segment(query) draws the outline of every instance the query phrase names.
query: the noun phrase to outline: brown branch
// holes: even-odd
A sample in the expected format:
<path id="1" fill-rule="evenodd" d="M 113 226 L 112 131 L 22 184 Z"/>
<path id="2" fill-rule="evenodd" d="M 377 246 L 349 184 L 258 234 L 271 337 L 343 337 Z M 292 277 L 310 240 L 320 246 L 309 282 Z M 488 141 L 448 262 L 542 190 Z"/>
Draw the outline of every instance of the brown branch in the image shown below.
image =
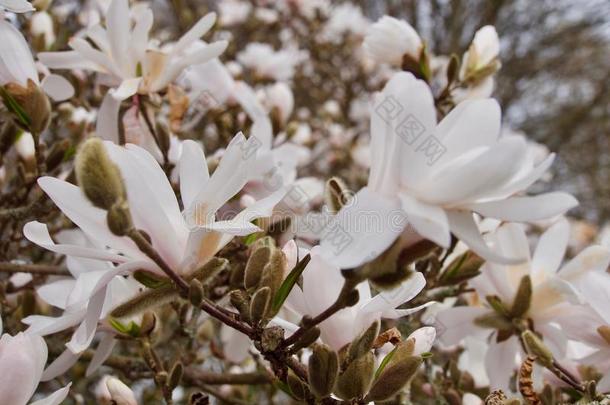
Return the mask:
<path id="1" fill-rule="evenodd" d="M 70 276 L 71 274 L 68 270 L 62 267 L 58 266 L 39 264 L 20 264 L 4 262 L 0 264 L 0 272 L 9 273 L 27 273 L 39 275 L 47 275 Z"/>
<path id="2" fill-rule="evenodd" d="M 272 381 L 269 375 L 257 372 L 233 374 L 229 373 L 220 374 L 209 372 L 193 367 L 189 367 L 185 369 L 184 376 L 184 380 L 190 384 L 198 387 L 200 384 L 215 385 L 221 385 L 225 384 L 234 385 L 259 385 L 268 384 Z"/>

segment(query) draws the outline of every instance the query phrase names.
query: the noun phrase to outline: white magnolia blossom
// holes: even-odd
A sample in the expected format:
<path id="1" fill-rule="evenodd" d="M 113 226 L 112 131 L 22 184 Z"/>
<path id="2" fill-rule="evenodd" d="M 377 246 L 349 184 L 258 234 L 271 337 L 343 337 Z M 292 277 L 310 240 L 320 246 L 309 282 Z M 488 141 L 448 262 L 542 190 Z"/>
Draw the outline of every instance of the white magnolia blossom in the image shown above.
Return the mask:
<path id="1" fill-rule="evenodd" d="M 35 155 L 35 145 L 33 137 L 31 133 L 27 132 L 22 132 L 17 138 L 14 143 L 15 149 L 20 158 L 27 162 L 32 160 Z"/>
<path id="2" fill-rule="evenodd" d="M 242 189 L 256 165 L 256 159 L 246 153 L 246 138 L 239 133 L 231 142 L 214 174 L 210 177 L 203 151 L 195 141 L 185 141 L 179 164 L 181 196 L 185 209 L 182 213 L 174 192 L 165 174 L 153 156 L 141 148 L 130 144 L 123 148 L 108 141 L 104 144 L 109 155 L 119 169 L 127 190 L 128 201 L 135 227 L 146 232 L 150 236 L 152 244 L 167 264 L 180 274 L 187 274 L 204 264 L 236 236 L 244 236 L 261 230 L 250 222 L 257 218 L 271 215 L 273 208 L 284 196 L 285 189 L 280 189 L 226 220 L 216 220 L 216 212 L 230 199 Z M 78 187 L 62 180 L 50 177 L 41 177 L 38 182 L 40 186 L 69 219 L 80 228 L 87 238 L 90 246 L 70 242 L 55 244 L 45 224 L 30 221 L 24 228 L 24 236 L 35 244 L 54 252 L 67 255 L 78 270 L 71 269 L 74 278 L 43 286 L 39 294 L 49 303 L 64 310 L 64 315 L 58 319 L 40 316 L 32 316 L 24 320 L 38 334 L 51 334 L 80 323 L 63 355 L 45 373 L 49 379 L 72 365 L 78 357 L 91 343 L 97 330 L 98 322 L 114 307 L 130 298 L 135 292 L 132 285 L 121 285 L 122 291 L 113 293 L 114 283 L 128 283 L 122 276 L 140 268 L 162 274 L 157 264 L 138 249 L 131 239 L 114 235 L 106 225 L 106 212 L 92 205 Z M 104 360 L 115 343 L 111 334 L 103 338 L 98 349 L 99 354 L 90 365 L 90 373 Z M 83 272 L 78 260 L 85 260 L 89 263 L 87 272 Z"/>
<path id="3" fill-rule="evenodd" d="M 343 35 L 351 33 L 356 36 L 363 37 L 370 23 L 368 19 L 363 14 L 361 8 L 350 3 L 342 3 L 332 9 L 329 19 L 326 23 L 322 34 L 323 38 L 332 42 L 341 42 Z"/>
<path id="4" fill-rule="evenodd" d="M 281 123 L 286 123 L 286 122 L 292 113 L 294 106 L 294 96 L 289 86 L 284 82 L 276 82 L 276 83 L 266 88 L 265 91 L 264 103 L 269 111 L 270 110 L 277 109 Z"/>
<path id="5" fill-rule="evenodd" d="M 257 74 L 264 78 L 273 79 L 279 81 L 289 80 L 293 77 L 296 67 L 304 60 L 304 53 L 294 48 L 287 48 L 275 51 L 271 45 L 262 43 L 249 43 L 245 49 L 238 54 L 237 59 L 242 65 L 253 70 Z"/>
<path id="6" fill-rule="evenodd" d="M 110 377 L 110 378 L 106 380 L 106 385 L 112 399 L 116 405 L 138 405 L 137 401 L 132 390 L 120 380 L 114 377 Z"/>
<path id="7" fill-rule="evenodd" d="M 527 141 L 521 136 L 500 136 L 500 109 L 495 99 L 470 100 L 459 104 L 438 124 L 433 97 L 427 84 L 408 73 L 395 74 L 375 100 L 371 121 L 371 168 L 368 185 L 355 195 L 352 202 L 342 209 L 334 220 L 334 230 L 341 230 L 342 236 L 333 231 L 322 240 L 321 245 L 325 256 L 341 268 L 353 268 L 383 253 L 405 229 L 408 223 L 411 230 L 443 247 L 449 247 L 451 232 L 485 259 L 501 262 L 520 262 L 526 258 L 492 251 L 482 238 L 473 214 L 508 221 L 533 221 L 560 215 L 577 204 L 576 200 L 567 193 L 555 192 L 531 197 L 519 195 L 543 175 L 553 162 L 554 154 L 535 167 L 532 155 L 527 153 Z"/>
<path id="8" fill-rule="evenodd" d="M 0 18 L 0 37 L 2 41 L 0 45 L 0 86 L 4 86 L 10 83 L 16 84 L 22 87 L 27 88 L 30 81 L 37 86 L 41 86 L 50 97 L 57 101 L 64 100 L 71 97 L 74 91 L 72 87 L 68 81 L 62 77 L 57 75 L 48 75 L 40 82 L 37 69 L 28 44 L 19 30 L 6 20 Z"/>
<path id="9" fill-rule="evenodd" d="M 495 251 L 501 254 L 518 257 L 526 257 L 527 261 L 518 265 L 502 265 L 488 262 L 481 268 L 481 274 L 471 282 L 479 297 L 498 296 L 505 305 L 512 306 L 522 276 L 530 276 L 533 288 L 531 304 L 524 317 L 531 321 L 533 329 L 542 335 L 545 343 L 559 359 L 565 356 L 568 335 L 579 332 L 575 326 L 581 318 L 589 319 L 590 308 L 584 305 L 584 300 L 579 290 L 590 274 L 597 274 L 605 280 L 603 286 L 610 285 L 610 275 L 603 273 L 610 262 L 610 251 L 599 246 L 590 247 L 561 267 L 569 236 L 569 224 L 562 219 L 546 231 L 541 237 L 535 250 L 531 256 L 526 234 L 522 226 L 517 224 L 504 224 L 487 238 Z M 490 339 L 484 363 L 492 389 L 507 389 L 510 376 L 516 366 L 517 354 L 521 352 L 518 336 L 514 335 L 505 340 L 497 341 L 497 332 L 475 325 L 475 319 L 493 310 L 482 306 L 463 306 L 448 309 L 437 314 L 437 321 L 446 330 L 440 339 L 445 345 L 456 345 L 468 336 Z M 605 293 L 598 291 L 597 299 L 603 299 Z M 587 328 L 594 334 L 595 328 L 591 325 Z"/>
<path id="10" fill-rule="evenodd" d="M 23 0 L 0 0 L 0 13 L 5 10 L 16 13 L 24 13 L 32 11 L 35 11 L 35 9 L 29 1 Z"/>
<path id="11" fill-rule="evenodd" d="M 56 38 L 54 30 L 54 25 L 53 20 L 50 14 L 46 11 L 41 11 L 33 14 L 31 18 L 30 29 L 32 35 L 37 36 L 42 36 L 44 43 L 45 47 L 48 48 L 55 42 Z"/>
<path id="12" fill-rule="evenodd" d="M 384 16 L 370 27 L 364 40 L 364 48 L 368 55 L 374 60 L 380 63 L 387 63 L 391 65 L 400 67 L 403 62 L 403 57 L 406 55 L 415 60 L 419 60 L 423 45 L 422 41 L 418 34 L 413 27 L 403 20 L 388 16 Z"/>
<path id="13" fill-rule="evenodd" d="M 48 354 L 47 346 L 43 338 L 35 334 L 21 332 L 14 336 L 7 334 L 2 334 L 2 324 L 0 321 L 0 376 L 0 399 L 3 404 L 18 405 L 26 405 L 33 395 L 40 381 Z M 30 405 L 59 405 L 67 397 L 71 383 L 56 391 L 46 398 L 30 403 Z"/>
<path id="14" fill-rule="evenodd" d="M 87 38 L 95 44 L 97 49 L 84 38 L 73 37 L 69 43 L 71 51 L 39 53 L 40 60 L 51 69 L 82 69 L 96 72 L 101 75 L 103 82 L 113 88 L 106 95 L 99 110 L 96 130 L 99 135 L 114 141 L 118 141 L 118 116 L 121 102 L 136 94 L 146 94 L 162 91 L 188 66 L 207 62 L 224 52 L 227 45 L 227 41 L 219 41 L 199 47 L 193 52 L 190 48 L 212 27 L 216 19 L 215 13 L 210 13 L 202 18 L 174 44 L 162 49 L 151 48 L 149 41 L 149 35 L 153 22 L 153 13 L 147 6 L 130 12 L 128 0 L 112 0 L 105 18 L 106 28 L 99 24 L 91 26 L 86 32 Z M 131 24 L 132 15 L 135 22 L 132 29 Z"/>
<path id="15" fill-rule="evenodd" d="M 375 321 L 382 318 L 391 319 L 396 319 L 413 314 L 433 304 L 429 303 L 410 309 L 397 309 L 397 307 L 413 299 L 424 288 L 426 281 L 422 273 L 414 273 L 405 283 L 396 289 L 379 293 L 373 297 L 368 282 L 360 283 L 357 288 L 359 295 L 359 300 L 356 305 L 341 310 L 320 324 L 321 340 L 337 351 L 350 342 Z M 295 286 L 290 293 L 285 304 L 288 312 L 299 317 L 306 315 L 315 317 L 329 307 L 338 296 L 342 288 L 344 279 L 339 269 L 328 262 L 321 256 L 319 247 L 315 247 L 309 252 L 303 249 L 298 249 L 292 240 L 283 248 L 287 258 L 287 268 L 289 272 L 296 265 L 298 257 L 304 257 L 307 253 L 311 254 L 311 259 L 303 273 L 303 287 Z M 421 352 L 428 351 L 435 337 L 434 328 L 428 327 L 423 330 L 417 343 L 421 345 Z M 297 330 L 298 326 L 281 318 L 277 317 L 273 320 L 290 332 Z"/>

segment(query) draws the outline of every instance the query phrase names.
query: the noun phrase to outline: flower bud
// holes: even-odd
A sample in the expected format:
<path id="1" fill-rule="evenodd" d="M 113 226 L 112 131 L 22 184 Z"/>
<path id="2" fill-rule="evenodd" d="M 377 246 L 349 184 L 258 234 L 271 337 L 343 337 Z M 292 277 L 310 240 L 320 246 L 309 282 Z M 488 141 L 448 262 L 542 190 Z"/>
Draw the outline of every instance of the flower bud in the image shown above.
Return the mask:
<path id="1" fill-rule="evenodd" d="M 107 153 L 103 143 L 99 138 L 91 138 L 84 143 L 77 154 L 75 161 L 75 170 L 78 183 L 85 195 L 96 207 L 108 210 L 116 203 L 125 200 L 126 195 L 124 186 L 119 169 L 110 159 Z"/>
<path id="2" fill-rule="evenodd" d="M 262 287 L 253 295 L 252 300 L 250 304 L 250 318 L 253 324 L 257 324 L 265 319 L 266 315 L 269 310 L 271 298 L 271 289 L 268 287 Z"/>
<path id="3" fill-rule="evenodd" d="M 247 293 L 241 290 L 232 290 L 229 295 L 231 304 L 236 308 L 239 313 L 242 320 L 246 322 L 250 322 L 250 299 Z"/>
<path id="4" fill-rule="evenodd" d="M 157 321 L 155 314 L 150 311 L 148 311 L 143 314 L 140 329 L 140 336 L 149 336 L 153 332 L 156 325 Z"/>
<path id="5" fill-rule="evenodd" d="M 323 344 L 315 344 L 308 363 L 308 378 L 311 390 L 319 399 L 330 395 L 335 384 L 338 372 L 338 354 L 328 346 Z"/>
<path id="6" fill-rule="evenodd" d="M 289 370 L 287 378 L 287 383 L 290 390 L 293 395 L 297 400 L 301 401 L 305 399 L 307 391 L 305 385 L 300 378 L 296 376 L 292 370 Z"/>
<path id="7" fill-rule="evenodd" d="M 168 380 L 168 386 L 170 390 L 174 389 L 179 385 L 183 375 L 184 371 L 184 367 L 182 363 L 180 362 L 176 362 L 178 363 L 175 363 L 170 372 Z"/>
<path id="8" fill-rule="evenodd" d="M 373 379 L 375 367 L 375 357 L 372 352 L 368 352 L 364 355 L 348 364 L 346 370 L 338 376 L 334 389 L 337 396 L 345 401 L 364 396 L 368 391 L 371 385 Z"/>
<path id="9" fill-rule="evenodd" d="M 541 364 L 547 367 L 552 367 L 553 361 L 553 354 L 537 335 L 536 335 L 531 330 L 527 330 L 522 333 L 521 337 L 523 341 L 528 353 L 534 356 L 536 356 L 536 360 Z"/>
<path id="10" fill-rule="evenodd" d="M 204 299 L 204 292 L 202 283 L 198 279 L 193 279 L 190 283 L 189 288 L 189 292 L 188 297 L 191 304 L 196 307 L 200 307 Z"/>
<path id="11" fill-rule="evenodd" d="M 277 82 L 266 89 L 266 96 L 265 103 L 274 116 L 274 111 L 276 112 L 280 125 L 284 125 L 292 113 L 294 106 L 294 97 L 291 89 L 285 82 Z"/>
<path id="12" fill-rule="evenodd" d="M 303 348 L 309 347 L 312 344 L 320 337 L 321 331 L 319 327 L 315 326 L 307 330 L 303 336 L 292 346 L 292 350 L 295 352 Z"/>
<path id="13" fill-rule="evenodd" d="M 373 345 L 379 333 L 380 327 L 380 321 L 376 320 L 364 331 L 355 339 L 354 339 L 350 345 L 348 353 L 348 361 L 361 357 L 367 353 L 369 353 L 373 347 Z"/>
<path id="14" fill-rule="evenodd" d="M 49 13 L 45 11 L 40 11 L 32 14 L 30 22 L 30 29 L 32 36 L 37 37 L 42 39 L 44 47 L 44 49 L 48 49 L 55 41 L 56 39 L 53 25 L 53 21 Z"/>
<path id="15" fill-rule="evenodd" d="M 118 379 L 114 377 L 110 377 L 106 382 L 106 385 L 113 401 L 118 405 L 137 405 L 137 402 L 133 392 L 130 388 Z"/>
<path id="16" fill-rule="evenodd" d="M 472 43 L 468 51 L 464 54 L 460 76 L 464 80 L 479 80 L 496 72 L 500 66 L 498 59 L 499 51 L 499 39 L 496 31 L 493 26 L 488 25 L 483 27 L 476 32 Z"/>
<path id="17" fill-rule="evenodd" d="M 47 127 L 50 121 L 51 115 L 51 105 L 48 98 L 42 89 L 32 79 L 28 79 L 26 88 L 16 83 L 9 83 L 5 85 L 2 94 L 5 105 L 14 115 L 17 123 L 33 134 L 41 134 Z"/>
<path id="18" fill-rule="evenodd" d="M 326 207 L 327 207 L 330 213 L 335 214 L 346 204 L 348 203 L 349 194 L 349 190 L 345 184 L 339 177 L 333 177 L 327 181 L 324 195 Z"/>
<path id="19" fill-rule="evenodd" d="M 28 132 L 21 132 L 17 137 L 14 143 L 14 146 L 17 153 L 22 160 L 27 163 L 32 162 L 35 158 L 35 143 L 32 134 Z"/>
<path id="20" fill-rule="evenodd" d="M 118 236 L 125 236 L 133 228 L 133 224 L 130 210 L 127 202 L 123 200 L 120 200 L 111 206 L 107 213 L 107 223 L 108 227 L 112 233 Z"/>
<path id="21" fill-rule="evenodd" d="M 374 60 L 381 63 L 387 63 L 394 66 L 400 67 L 403 61 L 403 57 L 406 55 L 415 60 L 419 60 L 420 55 L 423 45 L 421 39 L 413 27 L 404 21 L 388 16 L 384 16 L 371 26 L 364 40 L 364 48 L 368 55 Z"/>
<path id="22" fill-rule="evenodd" d="M 259 286 L 263 273 L 264 268 L 268 263 L 271 252 L 271 248 L 268 246 L 257 246 L 252 252 L 247 262 L 245 272 L 244 287 L 250 291 L 255 289 Z"/>
<path id="23" fill-rule="evenodd" d="M 368 393 L 366 401 L 384 401 L 389 399 L 398 393 L 411 379 L 416 373 L 423 361 L 421 357 L 417 356 L 410 356 L 385 367 L 383 371 L 376 380 Z"/>

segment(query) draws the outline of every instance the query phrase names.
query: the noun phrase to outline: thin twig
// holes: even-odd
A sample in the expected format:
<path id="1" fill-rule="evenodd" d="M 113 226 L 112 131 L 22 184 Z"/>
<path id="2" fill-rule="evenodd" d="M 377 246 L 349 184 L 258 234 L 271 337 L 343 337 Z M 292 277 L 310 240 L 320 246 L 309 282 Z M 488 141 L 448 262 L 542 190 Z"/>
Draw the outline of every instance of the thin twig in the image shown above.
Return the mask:
<path id="1" fill-rule="evenodd" d="M 39 264 L 23 264 L 9 263 L 5 262 L 0 264 L 0 272 L 11 273 L 27 273 L 39 275 L 49 275 L 70 276 L 71 274 L 68 270 L 62 267 L 58 266 Z"/>

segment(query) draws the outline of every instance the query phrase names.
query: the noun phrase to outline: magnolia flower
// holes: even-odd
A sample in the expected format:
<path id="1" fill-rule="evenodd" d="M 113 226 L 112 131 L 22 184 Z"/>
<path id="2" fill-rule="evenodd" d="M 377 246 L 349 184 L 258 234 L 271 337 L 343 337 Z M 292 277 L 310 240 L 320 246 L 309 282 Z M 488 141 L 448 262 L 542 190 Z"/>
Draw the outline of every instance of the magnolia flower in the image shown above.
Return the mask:
<path id="1" fill-rule="evenodd" d="M 493 252 L 482 239 L 473 214 L 509 221 L 530 221 L 553 217 L 563 213 L 578 204 L 572 196 L 559 192 L 540 195 L 533 197 L 514 195 L 522 192 L 543 175 L 552 163 L 554 155 L 550 156 L 537 166 L 533 165 L 532 155 L 527 153 L 527 143 L 523 137 L 516 136 L 500 137 L 500 110 L 497 102 L 491 99 L 469 101 L 461 103 L 437 124 L 433 97 L 427 84 L 408 73 L 401 72 L 394 75 L 376 99 L 371 120 L 371 168 L 368 185 L 355 195 L 352 202 L 343 208 L 333 221 L 333 230 L 320 243 L 325 256 L 339 267 L 353 268 L 383 253 L 405 229 L 407 222 L 420 236 L 448 248 L 452 233 L 485 259 L 506 262 L 524 261 L 525 257 L 516 257 L 509 252 Z M 370 225 L 372 219 L 382 224 L 382 230 Z"/>
<path id="2" fill-rule="evenodd" d="M 217 220 L 215 212 L 241 190 L 255 167 L 255 161 L 247 152 L 247 140 L 239 133 L 231 142 L 213 175 L 209 176 L 204 154 L 198 144 L 192 141 L 185 141 L 179 164 L 181 197 L 185 211 L 181 213 L 175 194 L 165 174 L 153 156 L 141 148 L 130 144 L 123 148 L 106 141 L 106 151 L 119 169 L 127 191 L 127 197 L 135 227 L 146 232 L 155 248 L 167 264 L 180 274 L 187 274 L 204 264 L 237 235 L 241 237 L 261 230 L 250 221 L 268 215 L 285 194 L 283 188 L 227 220 Z M 68 255 L 69 260 L 88 259 L 90 272 L 73 272 L 76 280 L 65 280 L 43 287 L 39 292 L 44 299 L 53 305 L 66 310 L 60 319 L 33 316 L 23 320 L 40 334 L 54 333 L 80 323 L 64 353 L 55 366 L 46 372 L 49 377 L 71 365 L 82 351 L 89 347 L 97 330 L 97 324 L 115 305 L 128 299 L 133 289 L 127 287 L 117 294 L 112 293 L 116 279 L 126 283 L 122 276 L 140 268 L 162 274 L 157 264 L 138 249 L 130 238 L 113 235 L 106 222 L 106 212 L 93 206 L 77 186 L 52 177 L 42 177 L 37 181 L 40 186 L 70 220 L 80 228 L 90 242 L 88 247 L 69 241 L 57 244 L 52 240 L 46 225 L 35 221 L 26 224 L 23 231 L 26 238 L 38 245 L 54 252 Z M 111 335 L 100 343 L 101 351 L 91 368 L 102 363 L 112 346 L 113 340 Z"/>
<path id="3" fill-rule="evenodd" d="M 88 259 L 75 256 L 68 256 L 67 265 L 72 277 L 56 279 L 37 288 L 36 292 L 41 299 L 48 304 L 64 311 L 61 317 L 33 315 L 22 320 L 29 325 L 28 333 L 34 333 L 45 336 L 78 326 L 70 341 L 66 345 L 66 349 L 45 371 L 42 376 L 43 382 L 52 379 L 62 374 L 74 365 L 84 350 L 90 346 L 96 333 L 98 320 L 105 318 L 112 309 L 134 296 L 140 290 L 140 284 L 133 279 L 117 276 L 117 270 L 127 270 L 127 266 L 134 270 L 138 268 L 138 263 L 115 267 L 109 262 Z M 108 328 L 101 336 L 96 352 L 87 369 L 87 375 L 91 375 L 109 356 L 116 343 L 112 329 Z M 80 230 L 61 232 L 56 238 L 62 243 L 69 244 L 75 249 L 94 249 L 94 246 Z"/>
<path id="4" fill-rule="evenodd" d="M 246 20 L 251 11 L 252 7 L 250 3 L 245 2 L 236 0 L 225 0 L 225 1 L 218 3 L 220 17 L 219 20 L 221 25 L 227 27 L 242 23 Z"/>
<path id="5" fill-rule="evenodd" d="M 498 58 L 500 49 L 499 40 L 496 30 L 493 26 L 488 25 L 483 27 L 477 31 L 471 44 L 468 51 L 464 54 L 459 75 L 460 80 L 469 85 L 466 89 L 460 88 L 454 90 L 453 95 L 455 100 L 459 101 L 467 99 L 482 98 L 489 97 L 493 91 L 494 85 L 493 74 L 500 68 L 500 63 Z"/>
<path id="6" fill-rule="evenodd" d="M 0 18 L 0 38 L 2 38 L 3 45 L 0 49 L 0 86 L 13 85 L 17 85 L 28 90 L 31 85 L 39 86 L 52 98 L 57 101 L 65 100 L 73 95 L 73 89 L 69 82 L 61 76 L 55 75 L 48 75 L 40 82 L 38 74 L 29 46 L 21 33 L 11 24 L 7 21 Z"/>
<path id="7" fill-rule="evenodd" d="M 26 405 L 38 386 L 47 359 L 48 351 L 45 341 L 39 335 L 21 332 L 14 336 L 8 334 L 2 334 L 1 321 L 0 324 L 0 372 L 2 376 L 0 380 L 0 398 L 3 404 L 18 405 Z M 31 403 L 30 405 L 59 405 L 68 395 L 70 384 L 56 391 L 48 397 Z"/>
<path id="8" fill-rule="evenodd" d="M 128 0 L 112 0 L 106 15 L 106 29 L 99 24 L 93 26 L 86 31 L 86 36 L 97 48 L 93 47 L 85 38 L 72 38 L 69 43 L 71 51 L 41 53 L 38 58 L 49 67 L 56 69 L 81 69 L 90 70 L 103 75 L 104 83 L 112 87 L 105 97 L 99 110 L 96 132 L 107 139 L 118 141 L 118 115 L 121 102 L 136 94 L 146 94 L 162 91 L 189 65 L 203 63 L 216 57 L 224 51 L 227 45 L 227 41 L 219 41 L 202 47 L 191 53 L 188 49 L 201 38 L 214 24 L 216 17 L 214 13 L 210 13 L 201 19 L 174 44 L 163 50 L 149 48 L 149 32 L 153 23 L 153 14 L 149 8 L 144 8 L 135 13 L 130 13 Z M 135 25 L 131 28 L 130 14 L 134 14 Z"/>
<path id="9" fill-rule="evenodd" d="M 418 34 L 413 27 L 406 22 L 389 16 L 384 16 L 370 27 L 364 40 L 364 48 L 369 56 L 374 60 L 381 63 L 387 63 L 398 67 L 402 66 L 404 56 L 407 55 L 415 61 L 419 60 L 423 45 L 422 41 Z"/>
<path id="10" fill-rule="evenodd" d="M 0 0 L 0 13 L 5 10 L 16 13 L 23 13 L 31 11 L 35 11 L 35 8 L 28 1 L 24 0 Z"/>
<path id="11" fill-rule="evenodd" d="M 279 116 L 279 120 L 284 125 L 292 113 L 294 106 L 294 96 L 289 86 L 283 82 L 278 82 L 273 85 L 266 88 L 265 91 L 265 96 L 264 103 L 270 111 L 276 110 Z"/>
<path id="12" fill-rule="evenodd" d="M 333 8 L 329 18 L 325 26 L 322 34 L 323 38 L 333 42 L 340 42 L 344 34 L 350 33 L 357 36 L 363 37 L 370 23 L 368 19 L 364 16 L 360 7 L 350 3 L 343 3 Z"/>
<path id="13" fill-rule="evenodd" d="M 276 52 L 271 45 L 262 43 L 249 43 L 245 49 L 238 54 L 237 59 L 242 65 L 253 70 L 257 74 L 261 77 L 281 81 L 289 80 L 293 77 L 296 66 L 302 62 L 304 58 L 303 52 L 293 48 L 286 48 Z"/>
<path id="14" fill-rule="evenodd" d="M 138 405 L 137 401 L 132 390 L 120 380 L 114 377 L 110 377 L 110 378 L 106 380 L 106 385 L 112 399 L 117 405 Z"/>
<path id="15" fill-rule="evenodd" d="M 410 309 L 395 309 L 399 306 L 413 299 L 424 287 L 426 283 L 424 276 L 420 273 L 414 273 L 403 285 L 394 290 L 383 292 L 373 297 L 368 282 L 364 282 L 358 285 L 359 300 L 356 305 L 341 310 L 320 324 L 321 333 L 320 339 L 337 351 L 349 343 L 376 320 L 381 318 L 396 319 L 410 315 L 433 304 L 429 303 Z M 341 274 L 340 269 L 332 265 L 321 256 L 319 247 L 315 247 L 309 252 L 303 249 L 297 253 L 297 246 L 292 240 L 283 249 L 287 259 L 287 268 L 289 272 L 296 264 L 297 256 L 302 257 L 307 253 L 311 253 L 311 260 L 303 272 L 303 281 L 302 288 L 295 285 L 288 297 L 285 306 L 289 312 L 300 317 L 307 315 L 314 317 L 330 307 L 338 296 L 342 288 L 344 279 Z M 294 332 L 299 327 L 283 319 L 277 317 L 273 320 L 289 332 Z M 425 341 L 420 338 L 420 343 L 428 349 L 434 339 L 433 333 L 428 333 Z"/>
<path id="16" fill-rule="evenodd" d="M 534 252 L 531 256 L 527 238 L 521 224 L 504 224 L 488 237 L 495 251 L 527 258 L 526 262 L 519 265 L 501 265 L 489 262 L 484 265 L 479 276 L 471 281 L 479 297 L 498 296 L 505 307 L 512 308 L 515 301 L 525 298 L 516 294 L 523 276 L 529 276 L 532 285 L 531 302 L 520 302 L 527 311 L 518 317 L 526 320 L 532 329 L 543 336 L 544 342 L 559 359 L 566 354 L 566 335 L 575 329 L 567 320 L 581 318 L 591 311 L 585 306 L 577 288 L 591 274 L 607 268 L 610 261 L 610 251 L 596 246 L 587 249 L 560 268 L 567 246 L 569 235 L 568 221 L 561 220 L 550 228 L 542 235 Z M 459 344 L 466 336 L 490 339 L 485 359 L 485 365 L 492 388 L 506 388 L 515 365 L 516 357 L 520 352 L 518 331 L 504 330 L 502 334 L 495 330 L 482 327 L 479 318 L 493 311 L 485 307 L 456 307 L 440 312 L 436 319 L 446 330 L 440 340 L 447 345 Z"/>

